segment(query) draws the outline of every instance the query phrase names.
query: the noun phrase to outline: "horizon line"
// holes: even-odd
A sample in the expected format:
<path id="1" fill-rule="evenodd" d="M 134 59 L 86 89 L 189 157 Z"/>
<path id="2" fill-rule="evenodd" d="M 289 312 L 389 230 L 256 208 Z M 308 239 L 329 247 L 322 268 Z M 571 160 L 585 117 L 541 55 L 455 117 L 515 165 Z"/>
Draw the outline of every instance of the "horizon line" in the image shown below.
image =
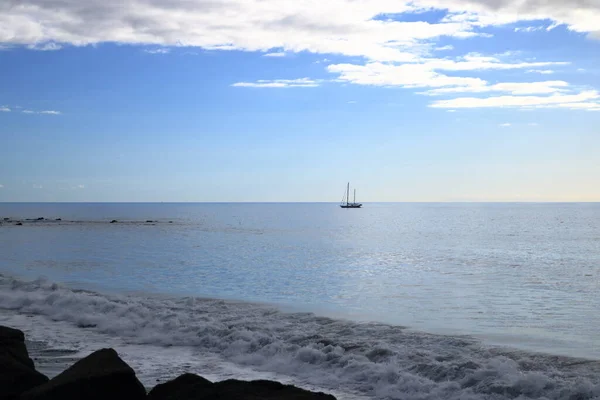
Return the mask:
<path id="1" fill-rule="evenodd" d="M 226 201 L 0 201 L 0 204 L 336 204 L 340 204 L 339 202 L 321 201 Z M 600 200 L 590 201 L 569 201 L 547 200 L 535 200 L 507 201 L 499 200 L 495 201 L 485 200 L 457 200 L 455 201 L 379 201 L 361 202 L 364 204 L 593 204 L 600 203 Z"/>

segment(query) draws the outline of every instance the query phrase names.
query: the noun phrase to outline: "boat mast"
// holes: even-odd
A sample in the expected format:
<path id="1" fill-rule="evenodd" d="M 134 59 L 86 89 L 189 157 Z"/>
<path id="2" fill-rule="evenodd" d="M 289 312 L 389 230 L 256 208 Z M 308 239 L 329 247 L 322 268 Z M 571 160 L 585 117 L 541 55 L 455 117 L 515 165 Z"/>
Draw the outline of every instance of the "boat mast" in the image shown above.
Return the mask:
<path id="1" fill-rule="evenodd" d="M 347 188 L 347 203 L 345 204 L 349 205 L 349 183 L 348 181 Z"/>
<path id="2" fill-rule="evenodd" d="M 356 189 L 354 189 L 354 198 L 353 203 L 356 203 Z"/>

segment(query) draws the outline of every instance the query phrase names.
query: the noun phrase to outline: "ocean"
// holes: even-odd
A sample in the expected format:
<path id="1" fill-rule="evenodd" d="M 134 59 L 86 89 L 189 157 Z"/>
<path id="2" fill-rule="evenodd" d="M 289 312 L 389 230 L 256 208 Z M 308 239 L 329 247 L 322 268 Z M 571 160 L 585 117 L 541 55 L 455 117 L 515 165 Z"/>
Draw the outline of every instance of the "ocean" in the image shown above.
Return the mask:
<path id="1" fill-rule="evenodd" d="M 0 203 L 0 323 L 24 330 L 32 343 L 58 358 L 70 359 L 103 347 L 114 347 L 134 368 L 146 387 L 188 370 L 216 380 L 234 377 L 246 379 L 267 378 L 333 393 L 340 399 L 600 399 L 600 203 L 371 203 L 360 209 L 342 209 L 330 203 L 230 203 L 226 204 L 162 203 Z M 51 375 L 59 371 L 46 362 L 46 372 Z"/>

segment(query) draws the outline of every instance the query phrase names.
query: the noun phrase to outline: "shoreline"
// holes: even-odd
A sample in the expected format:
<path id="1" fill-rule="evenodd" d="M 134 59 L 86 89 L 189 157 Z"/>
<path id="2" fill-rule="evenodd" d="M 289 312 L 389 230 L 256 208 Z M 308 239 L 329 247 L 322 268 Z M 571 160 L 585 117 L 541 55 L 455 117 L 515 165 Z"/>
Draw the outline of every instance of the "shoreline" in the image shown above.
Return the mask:
<path id="1" fill-rule="evenodd" d="M 215 300 L 180 299 L 172 300 L 103 295 L 99 293 L 77 290 L 50 283 L 26 283 L 17 281 L 10 284 L 12 293 L 0 290 L 0 305 L 13 307 L 0 315 L 0 324 L 22 328 L 30 339 L 46 340 L 50 351 L 39 349 L 48 367 L 57 370 L 69 360 L 105 347 L 115 348 L 139 374 L 149 387 L 157 377 L 174 377 L 186 371 L 199 372 L 213 381 L 235 377 L 273 379 L 305 388 L 331 392 L 338 387 L 363 397 L 386 398 L 385 393 L 400 393 L 414 386 L 426 398 L 425 393 L 440 396 L 450 389 L 454 394 L 443 398 L 463 398 L 469 394 L 485 397 L 499 386 L 504 390 L 526 392 L 533 384 L 543 397 L 560 399 L 553 394 L 574 390 L 578 394 L 583 387 L 600 388 L 600 361 L 588 360 L 483 346 L 473 338 L 434 335 L 382 324 L 364 324 L 321 317 L 308 313 L 288 314 L 247 304 Z M 53 353 L 53 349 L 65 349 L 79 353 Z M 478 382 L 474 388 L 468 382 Z M 333 393 L 339 398 L 349 398 Z"/>
<path id="2" fill-rule="evenodd" d="M 233 297 L 222 297 L 196 296 L 192 294 L 174 294 L 170 293 L 138 290 L 129 290 L 122 288 L 107 289 L 87 282 L 81 282 L 75 281 L 64 283 L 55 282 L 45 277 L 32 278 L 27 276 L 11 276 L 0 274 L 0 279 L 16 279 L 28 283 L 38 282 L 53 285 L 57 284 L 76 292 L 85 291 L 95 295 L 120 297 L 145 298 L 154 300 L 175 301 L 189 299 L 193 301 L 220 302 L 233 306 L 261 308 L 268 312 L 275 312 L 283 314 L 311 315 L 317 318 L 325 318 L 355 324 L 380 325 L 416 334 L 462 339 L 478 343 L 484 347 L 500 353 L 513 354 L 520 353 L 551 357 L 561 357 L 566 359 L 581 360 L 588 362 L 600 362 L 600 348 L 596 349 L 597 354 L 573 354 L 572 350 L 565 348 L 559 349 L 555 346 L 538 347 L 524 344 L 528 342 L 538 345 L 540 338 L 536 336 L 519 336 L 501 333 L 468 332 L 451 328 L 424 326 L 410 326 L 392 323 L 376 319 L 368 319 L 365 315 L 356 313 L 346 313 L 339 310 L 306 306 L 302 307 L 296 305 L 276 303 L 254 300 L 246 300 Z M 568 339 L 564 339 L 565 344 Z"/>

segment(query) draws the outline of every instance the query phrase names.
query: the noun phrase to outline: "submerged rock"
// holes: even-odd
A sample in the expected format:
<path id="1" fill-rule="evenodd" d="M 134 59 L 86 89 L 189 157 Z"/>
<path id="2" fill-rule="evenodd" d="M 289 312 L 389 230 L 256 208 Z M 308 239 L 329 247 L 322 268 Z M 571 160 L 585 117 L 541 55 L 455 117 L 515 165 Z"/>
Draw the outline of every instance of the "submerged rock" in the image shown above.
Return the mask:
<path id="1" fill-rule="evenodd" d="M 199 376 L 191 374 L 185 374 L 172 381 L 158 385 L 149 392 L 148 400 L 271 400 L 282 399 L 289 400 L 336 400 L 334 396 L 319 392 L 312 392 L 290 385 L 286 385 L 276 382 L 263 380 L 251 381 L 229 380 L 213 383 Z"/>
<path id="2" fill-rule="evenodd" d="M 65 371 L 46 383 L 23 394 L 21 400 L 48 400 L 52 399 L 71 400 L 79 399 L 94 400 L 99 400 L 123 398 L 129 400 L 140 400 L 145 398 L 146 394 L 144 387 L 136 377 L 132 368 L 123 361 L 114 349 L 103 349 L 95 352 L 77 362 Z"/>
<path id="3" fill-rule="evenodd" d="M 2 326 L 0 326 L 0 399 L 10 399 L 17 398 L 21 393 L 47 382 L 48 378 L 34 369 L 34 364 L 29 355 L 24 343 L 24 335 L 22 331 Z"/>
<path id="4" fill-rule="evenodd" d="M 14 225 L 21 226 L 24 224 L 22 222 L 18 222 Z"/>

